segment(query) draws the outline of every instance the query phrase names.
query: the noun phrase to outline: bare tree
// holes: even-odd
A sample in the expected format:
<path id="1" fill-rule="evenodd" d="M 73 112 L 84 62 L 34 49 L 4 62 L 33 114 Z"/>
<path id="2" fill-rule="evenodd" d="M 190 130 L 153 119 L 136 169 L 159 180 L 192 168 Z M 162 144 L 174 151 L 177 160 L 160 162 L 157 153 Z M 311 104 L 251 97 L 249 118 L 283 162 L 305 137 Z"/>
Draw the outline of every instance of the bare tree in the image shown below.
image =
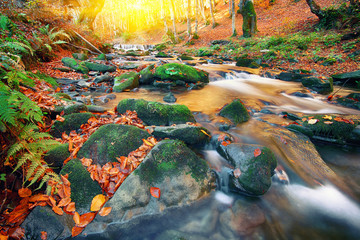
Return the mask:
<path id="1" fill-rule="evenodd" d="M 210 12 L 212 20 L 212 28 L 215 28 L 216 26 L 216 24 L 214 16 L 214 12 L 212 2 L 212 0 L 209 0 L 210 10 Z"/>
<path id="2" fill-rule="evenodd" d="M 175 11 L 175 9 L 174 0 L 170 0 L 171 6 L 171 12 L 173 24 L 173 31 L 174 39 L 171 40 L 175 43 L 179 42 L 178 41 L 176 27 Z"/>
<path id="3" fill-rule="evenodd" d="M 243 32 L 243 36 L 246 37 L 250 37 L 255 34 L 258 30 L 257 29 L 257 19 L 256 12 L 255 12 L 253 0 L 240 0 L 239 7 L 240 13 L 242 14 L 243 18 L 243 27 L 242 25 Z"/>
<path id="4" fill-rule="evenodd" d="M 192 30 L 191 29 L 191 21 L 190 17 L 191 5 L 191 0 L 187 0 L 187 29 L 188 35 L 190 38 Z"/>
<path id="5" fill-rule="evenodd" d="M 105 3 L 105 0 L 92 0 L 90 1 L 89 1 L 88 5 L 83 7 L 82 11 L 80 13 L 78 21 L 80 23 L 85 23 L 92 31 L 93 29 L 93 24 L 95 20 L 97 15 L 101 12 Z"/>
<path id="6" fill-rule="evenodd" d="M 197 35 L 198 33 L 198 12 L 199 4 L 198 0 L 195 0 L 195 25 L 194 34 Z"/>
<path id="7" fill-rule="evenodd" d="M 165 15 L 164 0 L 161 0 L 161 17 L 164 23 L 165 31 L 166 34 L 168 32 L 168 28 L 166 19 Z"/>
<path id="8" fill-rule="evenodd" d="M 232 35 L 233 37 L 237 35 L 235 25 L 235 15 L 236 17 L 235 12 L 235 0 L 231 0 L 232 14 Z"/>

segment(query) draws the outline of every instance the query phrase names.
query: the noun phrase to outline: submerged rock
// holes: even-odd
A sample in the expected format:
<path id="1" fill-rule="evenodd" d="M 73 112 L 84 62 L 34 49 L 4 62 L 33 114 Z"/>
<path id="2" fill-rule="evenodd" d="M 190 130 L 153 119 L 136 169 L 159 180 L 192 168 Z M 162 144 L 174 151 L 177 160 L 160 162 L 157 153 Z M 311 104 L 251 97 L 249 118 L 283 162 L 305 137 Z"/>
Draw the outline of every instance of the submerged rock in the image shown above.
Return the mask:
<path id="1" fill-rule="evenodd" d="M 241 103 L 240 99 L 236 99 L 231 103 L 226 105 L 220 110 L 219 115 L 226 118 L 230 119 L 234 124 L 236 124 L 248 121 L 250 118 L 250 116 L 242 102 Z"/>
<path id="2" fill-rule="evenodd" d="M 195 118 L 190 111 L 185 105 L 181 105 L 173 104 L 175 105 L 163 104 L 158 102 L 154 102 L 148 101 L 141 99 L 122 99 L 119 103 L 116 110 L 120 113 L 124 113 L 128 110 L 135 111 L 137 112 L 139 118 L 144 121 L 147 125 L 165 125 L 180 124 L 188 122 L 195 122 Z"/>
<path id="3" fill-rule="evenodd" d="M 251 59 L 243 58 L 239 58 L 241 59 L 237 59 L 236 66 L 242 67 L 255 68 L 259 68 L 260 66 L 255 60 Z"/>
<path id="4" fill-rule="evenodd" d="M 98 164 L 103 165 L 109 162 L 117 162 L 116 157 L 127 156 L 130 152 L 135 150 L 140 147 L 143 143 L 142 139 L 147 139 L 151 135 L 146 131 L 134 126 L 128 125 L 110 124 L 102 126 L 91 135 L 89 139 L 85 142 L 83 146 L 79 151 L 77 155 L 80 158 L 84 157 L 93 159 L 94 164 Z"/>
<path id="5" fill-rule="evenodd" d="M 348 107 L 360 110 L 360 94 L 358 93 L 352 93 L 344 97 L 338 97 L 336 100 L 336 102 L 346 107 Z"/>
<path id="6" fill-rule="evenodd" d="M 121 75 L 122 76 L 115 77 L 114 82 L 113 91 L 116 92 L 121 92 L 125 90 L 130 90 L 139 86 L 139 74 L 138 74 L 135 72 L 130 72 L 126 73 Z"/>

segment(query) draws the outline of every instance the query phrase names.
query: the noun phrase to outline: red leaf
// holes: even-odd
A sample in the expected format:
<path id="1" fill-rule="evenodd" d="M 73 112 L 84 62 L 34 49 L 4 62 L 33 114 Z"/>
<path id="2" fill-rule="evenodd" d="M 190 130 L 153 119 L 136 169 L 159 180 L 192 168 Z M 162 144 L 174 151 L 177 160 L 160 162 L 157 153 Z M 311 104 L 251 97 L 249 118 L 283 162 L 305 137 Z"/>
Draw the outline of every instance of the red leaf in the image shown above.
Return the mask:
<path id="1" fill-rule="evenodd" d="M 52 209 L 55 213 L 59 215 L 63 215 L 63 213 L 64 213 L 62 209 L 57 206 L 53 206 L 55 207 L 52 207 Z"/>
<path id="2" fill-rule="evenodd" d="M 159 188 L 155 187 L 151 187 L 150 190 L 151 195 L 156 198 L 160 198 L 160 196 L 161 192 Z"/>
<path id="3" fill-rule="evenodd" d="M 84 229 L 84 227 L 82 227 L 74 226 L 72 229 L 72 237 L 74 237 L 80 234 Z"/>
<path id="4" fill-rule="evenodd" d="M 254 150 L 254 156 L 257 157 L 260 155 L 261 155 L 261 150 L 258 148 Z"/>
<path id="5" fill-rule="evenodd" d="M 45 231 L 41 231 L 41 240 L 46 240 L 47 238 L 47 232 Z"/>
<path id="6" fill-rule="evenodd" d="M 18 190 L 18 192 L 19 196 L 23 198 L 31 196 L 32 192 L 29 188 L 22 188 Z"/>

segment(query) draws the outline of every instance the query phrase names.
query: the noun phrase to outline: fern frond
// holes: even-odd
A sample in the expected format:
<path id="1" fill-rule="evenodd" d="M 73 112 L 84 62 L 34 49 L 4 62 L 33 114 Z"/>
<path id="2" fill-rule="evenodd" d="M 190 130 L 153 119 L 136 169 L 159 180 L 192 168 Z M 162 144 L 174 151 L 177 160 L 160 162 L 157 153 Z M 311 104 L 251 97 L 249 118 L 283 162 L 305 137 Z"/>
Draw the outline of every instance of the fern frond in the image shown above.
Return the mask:
<path id="1" fill-rule="evenodd" d="M 50 53 L 52 51 L 52 47 L 48 44 L 43 45 L 49 50 Z"/>
<path id="2" fill-rule="evenodd" d="M 12 126 L 16 125 L 16 116 L 17 112 L 11 107 L 8 101 L 10 95 L 0 91 L 0 120 L 6 124 L 12 125 Z"/>
<path id="3" fill-rule="evenodd" d="M 7 158 L 8 158 L 15 156 L 19 151 L 20 153 L 20 151 L 25 149 L 25 144 L 26 146 L 25 142 L 21 141 L 19 142 L 17 142 L 10 147 L 7 153 Z"/>
<path id="4" fill-rule="evenodd" d="M 70 40 L 71 40 L 71 38 L 67 33 L 66 34 L 64 30 L 60 30 L 55 32 L 54 33 L 55 29 L 54 27 L 53 29 L 51 29 L 48 36 L 49 36 L 50 40 L 52 40 L 52 41 L 57 37 L 64 37 Z"/>
<path id="5" fill-rule="evenodd" d="M 29 153 L 26 153 L 24 154 L 19 158 L 16 166 L 13 171 L 14 172 L 18 169 L 29 160 L 31 161 L 32 160 L 34 156 L 33 155 Z"/>
<path id="6" fill-rule="evenodd" d="M 39 160 L 37 161 L 33 161 L 29 168 L 28 168 L 26 177 L 26 181 L 27 181 L 32 177 L 33 177 L 31 181 L 28 186 L 29 186 L 36 182 L 45 172 L 46 168 L 42 166 L 40 161 Z"/>
<path id="7" fill-rule="evenodd" d="M 9 51 L 14 51 L 13 53 L 17 51 L 24 53 L 31 53 L 29 54 L 33 55 L 33 49 L 29 46 L 23 43 L 19 42 L 5 42 L 1 44 L 0 45 L 0 49 L 5 49 Z"/>
<path id="8" fill-rule="evenodd" d="M 62 40 L 58 40 L 56 41 L 55 41 L 51 44 L 64 44 L 68 42 Z"/>
<path id="9" fill-rule="evenodd" d="M 45 183 L 49 180 L 51 179 L 50 175 L 45 175 L 41 180 L 40 184 L 39 184 L 38 188 L 35 189 L 37 190 L 41 189 L 41 188 L 44 184 Z M 30 186 L 32 183 L 29 184 L 29 185 Z"/>

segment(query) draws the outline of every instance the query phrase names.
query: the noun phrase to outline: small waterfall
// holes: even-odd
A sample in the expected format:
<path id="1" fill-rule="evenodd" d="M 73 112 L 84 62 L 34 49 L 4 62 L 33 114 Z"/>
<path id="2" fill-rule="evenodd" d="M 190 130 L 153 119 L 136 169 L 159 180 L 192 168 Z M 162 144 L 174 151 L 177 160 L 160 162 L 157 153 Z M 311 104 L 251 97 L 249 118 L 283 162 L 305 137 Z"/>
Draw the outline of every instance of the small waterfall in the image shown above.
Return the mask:
<path id="1" fill-rule="evenodd" d="M 133 44 L 114 44 L 114 48 L 119 50 L 122 49 L 126 51 L 131 50 L 142 50 L 144 51 L 149 50 L 154 48 L 154 45 L 149 45 Z"/>

